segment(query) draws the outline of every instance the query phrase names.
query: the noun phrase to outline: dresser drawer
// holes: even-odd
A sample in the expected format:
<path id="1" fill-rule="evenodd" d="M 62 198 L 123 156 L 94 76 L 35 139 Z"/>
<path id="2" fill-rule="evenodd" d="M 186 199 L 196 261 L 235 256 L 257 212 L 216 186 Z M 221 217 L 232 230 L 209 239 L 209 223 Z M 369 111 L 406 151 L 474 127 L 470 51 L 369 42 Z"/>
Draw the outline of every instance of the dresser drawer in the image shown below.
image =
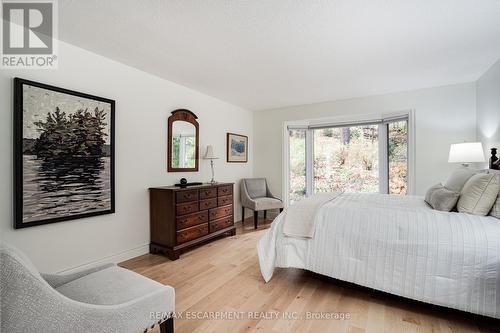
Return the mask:
<path id="1" fill-rule="evenodd" d="M 181 216 L 183 217 L 177 217 L 176 220 L 176 225 L 178 230 L 182 229 L 206 222 L 208 221 L 208 211 L 203 211 L 197 213 Z"/>
<path id="2" fill-rule="evenodd" d="M 226 228 L 233 225 L 233 215 L 226 217 L 210 222 L 209 225 L 210 233 Z"/>
<path id="3" fill-rule="evenodd" d="M 185 203 L 176 205 L 176 215 L 183 215 L 196 212 L 198 211 L 198 203 L 197 201 L 195 202 Z"/>
<path id="4" fill-rule="evenodd" d="M 217 197 L 217 189 L 215 188 L 210 188 L 206 189 L 200 189 L 199 191 L 199 195 L 200 199 L 204 199 L 213 198 Z"/>
<path id="5" fill-rule="evenodd" d="M 214 198 L 210 199 L 200 200 L 199 205 L 199 209 L 202 210 L 213 208 L 217 207 L 217 198 Z"/>
<path id="6" fill-rule="evenodd" d="M 176 193 L 176 202 L 179 203 L 197 201 L 198 199 L 198 190 L 188 190 L 184 191 L 180 191 Z"/>
<path id="7" fill-rule="evenodd" d="M 231 205 L 226 205 L 228 206 L 224 206 L 216 208 L 210 209 L 209 214 L 209 218 L 210 220 L 214 220 L 231 215 L 232 215 L 233 211 L 233 206 Z"/>
<path id="8" fill-rule="evenodd" d="M 222 206 L 230 204 L 234 203 L 233 202 L 233 196 L 231 195 L 227 196 L 218 197 L 217 200 L 218 201 L 217 204 L 218 206 Z"/>
<path id="9" fill-rule="evenodd" d="M 229 186 L 221 186 L 217 188 L 218 192 L 218 196 L 222 196 L 231 195 L 233 191 L 233 186 L 231 185 L 227 185 Z"/>
<path id="10" fill-rule="evenodd" d="M 180 231 L 177 232 L 177 243 L 180 244 L 200 237 L 208 234 L 208 222 L 203 224 L 191 227 L 187 229 Z"/>

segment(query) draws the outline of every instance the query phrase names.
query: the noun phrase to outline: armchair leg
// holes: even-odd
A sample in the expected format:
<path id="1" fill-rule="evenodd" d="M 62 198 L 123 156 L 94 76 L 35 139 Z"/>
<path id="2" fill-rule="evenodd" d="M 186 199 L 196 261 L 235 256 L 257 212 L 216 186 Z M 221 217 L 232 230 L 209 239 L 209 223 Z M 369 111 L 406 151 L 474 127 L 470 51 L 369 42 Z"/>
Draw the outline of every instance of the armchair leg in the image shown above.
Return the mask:
<path id="1" fill-rule="evenodd" d="M 174 326 L 173 319 L 172 317 L 160 324 L 160 332 L 163 333 L 174 333 Z"/>
<path id="2" fill-rule="evenodd" d="M 258 217 L 258 211 L 254 211 L 254 229 L 257 229 Z"/>
<path id="3" fill-rule="evenodd" d="M 268 219 L 267 218 L 267 210 L 264 210 L 264 220 Z"/>
<path id="4" fill-rule="evenodd" d="M 242 226 L 244 226 L 245 214 L 245 208 L 246 207 L 242 206 Z"/>
<path id="5" fill-rule="evenodd" d="M 283 212 L 283 208 L 280 208 L 279 211 L 280 213 Z"/>

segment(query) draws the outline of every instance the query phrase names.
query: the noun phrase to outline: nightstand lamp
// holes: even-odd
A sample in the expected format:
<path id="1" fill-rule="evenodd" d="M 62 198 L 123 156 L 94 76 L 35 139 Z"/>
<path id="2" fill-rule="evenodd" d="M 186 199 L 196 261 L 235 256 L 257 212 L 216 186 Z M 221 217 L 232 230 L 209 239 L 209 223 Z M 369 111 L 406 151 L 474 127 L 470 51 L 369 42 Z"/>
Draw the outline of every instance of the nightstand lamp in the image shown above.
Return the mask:
<path id="1" fill-rule="evenodd" d="M 450 147 L 448 163 L 461 163 L 465 167 L 469 167 L 469 163 L 481 163 L 485 162 L 484 152 L 483 147 L 481 142 L 463 142 L 465 143 L 452 144 Z"/>

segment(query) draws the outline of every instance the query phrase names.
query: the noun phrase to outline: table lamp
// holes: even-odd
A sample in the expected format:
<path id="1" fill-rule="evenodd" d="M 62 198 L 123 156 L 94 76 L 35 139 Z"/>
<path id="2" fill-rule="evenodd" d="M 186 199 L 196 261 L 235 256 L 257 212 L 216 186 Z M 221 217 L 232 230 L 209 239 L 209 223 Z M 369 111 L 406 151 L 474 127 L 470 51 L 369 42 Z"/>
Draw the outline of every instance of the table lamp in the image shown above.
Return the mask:
<path id="1" fill-rule="evenodd" d="M 481 142 L 463 142 L 465 143 L 452 144 L 450 147 L 448 162 L 451 163 L 461 163 L 464 167 L 468 167 L 470 163 L 480 163 L 485 162 L 484 152 L 483 147 Z"/>
<path id="2" fill-rule="evenodd" d="M 211 166 L 212 178 L 210 182 L 212 185 L 216 183 L 216 182 L 214 179 L 214 160 L 219 158 L 217 157 L 215 157 L 213 147 L 212 145 L 208 145 L 207 148 L 206 152 L 203 158 L 204 159 L 209 159 L 211 163 Z"/>

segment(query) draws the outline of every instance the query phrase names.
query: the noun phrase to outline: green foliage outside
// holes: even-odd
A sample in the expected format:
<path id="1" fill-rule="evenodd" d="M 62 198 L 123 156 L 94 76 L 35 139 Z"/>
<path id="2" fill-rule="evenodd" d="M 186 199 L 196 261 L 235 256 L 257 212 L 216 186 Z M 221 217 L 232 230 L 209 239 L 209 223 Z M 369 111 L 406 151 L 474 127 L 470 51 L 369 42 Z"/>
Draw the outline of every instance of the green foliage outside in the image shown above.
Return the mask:
<path id="1" fill-rule="evenodd" d="M 290 130 L 290 202 L 292 203 L 297 201 L 304 197 L 306 193 L 306 179 L 305 162 L 306 158 L 305 151 L 305 130 Z"/>
<path id="2" fill-rule="evenodd" d="M 184 140 L 184 148 L 185 156 L 180 156 L 181 152 L 180 147 L 182 141 L 180 137 L 173 137 L 172 140 L 173 147 L 172 152 L 172 159 L 173 159 L 172 163 L 174 167 L 193 168 L 195 167 L 195 137 L 187 137 L 183 138 Z M 185 160 L 184 161 L 184 166 L 181 165 L 181 159 Z"/>
<path id="3" fill-rule="evenodd" d="M 176 167 L 180 165 L 179 161 L 180 149 L 180 138 L 178 137 L 173 137 L 172 140 L 172 164 L 175 168 Z"/>
<path id="4" fill-rule="evenodd" d="M 366 192 L 370 193 L 379 191 L 378 156 L 378 133 L 377 126 L 322 129 L 314 131 L 314 149 L 313 160 L 314 192 Z"/>
<path id="5" fill-rule="evenodd" d="M 407 140 L 407 122 L 404 121 L 390 123 L 388 126 L 388 145 L 389 167 L 389 194 L 400 194 L 402 195 L 407 194 Z"/>
<path id="6" fill-rule="evenodd" d="M 38 121 L 34 123 L 38 128 L 41 133 L 34 143 L 34 152 L 37 156 L 46 158 L 70 156 L 77 157 L 98 157 L 106 155 L 103 149 L 106 135 L 105 130 L 105 112 L 96 108 L 93 113 L 86 110 L 79 110 L 72 114 L 68 115 L 57 107 L 55 112 L 49 112 L 45 121 Z"/>
<path id="7" fill-rule="evenodd" d="M 359 192 L 374 193 L 379 192 L 378 149 L 378 125 L 343 128 L 331 128 L 314 130 L 313 174 L 314 180 L 313 188 L 315 193 L 320 192 Z M 407 194 L 407 125 L 405 121 L 388 124 L 389 194 Z M 305 130 L 290 130 L 290 198 L 291 202 L 299 201 L 306 194 L 305 160 Z"/>

